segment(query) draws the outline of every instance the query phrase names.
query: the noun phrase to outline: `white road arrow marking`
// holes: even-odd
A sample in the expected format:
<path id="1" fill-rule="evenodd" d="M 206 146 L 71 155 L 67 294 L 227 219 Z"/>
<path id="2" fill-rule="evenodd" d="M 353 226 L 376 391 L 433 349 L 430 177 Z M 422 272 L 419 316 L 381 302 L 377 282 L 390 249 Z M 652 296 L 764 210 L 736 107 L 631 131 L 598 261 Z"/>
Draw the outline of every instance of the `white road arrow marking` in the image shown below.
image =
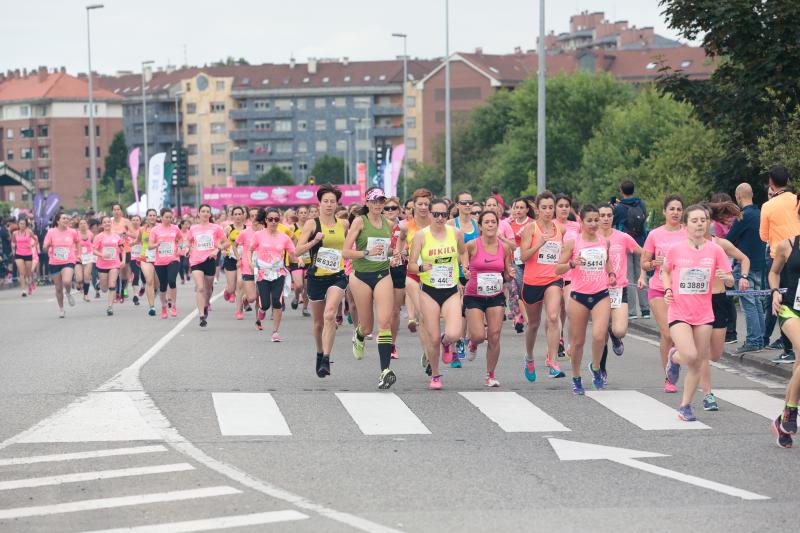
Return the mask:
<path id="1" fill-rule="evenodd" d="M 548 438 L 549 442 L 561 461 L 592 460 L 607 460 L 633 468 L 686 483 L 746 500 L 763 500 L 770 499 L 770 497 L 761 495 L 719 483 L 656 466 L 636 460 L 642 458 L 667 457 L 664 454 L 571 441 L 554 438 Z"/>

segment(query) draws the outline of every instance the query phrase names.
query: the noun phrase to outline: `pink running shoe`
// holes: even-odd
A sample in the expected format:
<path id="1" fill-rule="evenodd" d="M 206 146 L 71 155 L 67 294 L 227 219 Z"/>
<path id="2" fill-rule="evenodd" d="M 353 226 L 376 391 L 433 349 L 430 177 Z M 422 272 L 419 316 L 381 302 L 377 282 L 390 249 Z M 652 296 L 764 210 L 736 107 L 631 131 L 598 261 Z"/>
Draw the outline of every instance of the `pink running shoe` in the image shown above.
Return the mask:
<path id="1" fill-rule="evenodd" d="M 161 317 L 162 319 L 166 319 L 168 315 L 167 314 L 167 308 L 166 306 L 162 306 L 161 313 Z"/>
<path id="2" fill-rule="evenodd" d="M 432 390 L 441 390 L 443 385 L 442 382 L 442 377 L 440 376 L 432 376 L 430 382 L 429 388 Z"/>
<path id="3" fill-rule="evenodd" d="M 260 309 L 258 309 L 257 312 L 257 320 L 260 321 L 264 320 L 266 315 L 265 311 Z"/>
<path id="4" fill-rule="evenodd" d="M 172 305 L 170 309 L 170 313 L 173 318 L 177 317 L 177 307 L 174 305 Z"/>
<path id="5" fill-rule="evenodd" d="M 237 310 L 235 314 L 236 321 L 237 320 L 243 320 L 243 318 L 244 316 L 242 311 L 241 310 Z"/>
<path id="6" fill-rule="evenodd" d="M 226 290 L 224 290 L 223 293 L 223 299 L 227 301 L 230 301 L 230 293 Z"/>
<path id="7" fill-rule="evenodd" d="M 664 386 L 664 392 L 667 393 L 677 393 L 678 389 L 676 385 L 671 383 L 665 377 Z"/>
<path id="8" fill-rule="evenodd" d="M 477 355 L 478 346 L 471 340 L 469 341 L 468 342 L 468 353 L 467 357 L 469 361 L 474 361 Z"/>
<path id="9" fill-rule="evenodd" d="M 273 334 L 271 336 L 271 341 L 274 342 L 281 342 L 281 339 L 278 333 L 279 332 L 273 332 Z"/>
<path id="10" fill-rule="evenodd" d="M 453 351 L 452 344 L 444 344 L 444 334 L 441 337 L 441 358 L 443 363 L 448 364 L 452 363 L 453 357 Z"/>
<path id="11" fill-rule="evenodd" d="M 399 357 L 396 347 L 394 347 L 391 353 L 391 359 L 398 359 Z"/>

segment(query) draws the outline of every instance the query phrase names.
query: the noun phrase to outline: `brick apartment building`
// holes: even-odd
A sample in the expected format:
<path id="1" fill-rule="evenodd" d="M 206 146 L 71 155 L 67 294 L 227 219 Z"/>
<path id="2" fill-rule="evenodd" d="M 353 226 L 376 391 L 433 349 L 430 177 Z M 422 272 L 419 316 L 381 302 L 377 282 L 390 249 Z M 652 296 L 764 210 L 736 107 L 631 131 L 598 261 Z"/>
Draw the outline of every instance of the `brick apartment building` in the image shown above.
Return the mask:
<path id="1" fill-rule="evenodd" d="M 86 207 L 83 196 L 90 184 L 88 82 L 68 74 L 62 69 L 51 72 L 44 66 L 34 71 L 11 71 L 0 75 L 0 160 L 32 182 L 36 191 L 40 191 L 46 196 L 51 193 L 58 193 L 65 208 Z M 96 149 L 98 176 L 102 175 L 104 158 L 115 134 L 122 129 L 122 98 L 106 90 L 94 87 Z M 0 186 L 0 200 L 20 206 L 30 205 L 30 195 L 22 186 Z"/>

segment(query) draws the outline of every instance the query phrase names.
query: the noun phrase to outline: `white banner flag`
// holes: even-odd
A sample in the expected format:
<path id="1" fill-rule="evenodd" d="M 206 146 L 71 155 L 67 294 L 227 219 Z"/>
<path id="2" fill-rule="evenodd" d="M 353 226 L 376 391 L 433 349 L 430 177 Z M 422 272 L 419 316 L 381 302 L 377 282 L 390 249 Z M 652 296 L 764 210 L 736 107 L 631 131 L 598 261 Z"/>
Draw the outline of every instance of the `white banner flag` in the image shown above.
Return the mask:
<path id="1" fill-rule="evenodd" d="M 163 201 L 164 165 L 166 153 L 158 153 L 151 157 L 149 163 L 149 170 L 147 180 L 147 205 L 148 209 L 153 209 L 160 210 L 163 206 Z"/>

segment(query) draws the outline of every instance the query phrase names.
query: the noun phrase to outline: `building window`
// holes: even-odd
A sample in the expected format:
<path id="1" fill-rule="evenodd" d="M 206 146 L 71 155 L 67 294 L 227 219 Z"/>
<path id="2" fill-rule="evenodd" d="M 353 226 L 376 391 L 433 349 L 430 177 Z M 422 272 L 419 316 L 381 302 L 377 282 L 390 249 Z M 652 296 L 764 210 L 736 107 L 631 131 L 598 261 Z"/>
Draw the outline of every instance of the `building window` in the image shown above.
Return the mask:
<path id="1" fill-rule="evenodd" d="M 43 138 L 45 138 L 49 136 L 49 130 L 48 125 L 39 125 L 38 128 L 38 137 Z"/>
<path id="2" fill-rule="evenodd" d="M 7 131 L 7 134 L 6 135 L 8 139 L 13 139 L 14 135 L 13 132 L 13 128 L 9 128 L 5 131 Z"/>
<path id="3" fill-rule="evenodd" d="M 247 101 L 242 99 L 243 100 L 236 100 L 236 108 L 239 109 L 247 109 Z"/>
<path id="4" fill-rule="evenodd" d="M 288 99 L 276 99 L 275 102 L 275 109 L 281 111 L 290 111 L 292 108 L 292 101 Z"/>
<path id="5" fill-rule="evenodd" d="M 227 168 L 225 164 L 212 164 L 211 167 L 212 175 L 216 176 L 223 175 L 223 176 L 227 174 Z"/>
<path id="6" fill-rule="evenodd" d="M 378 96 L 378 100 L 377 105 L 382 106 L 390 106 L 392 102 L 391 101 L 391 97 L 389 96 L 384 95 L 379 97 Z"/>
<path id="7" fill-rule="evenodd" d="M 296 108 L 299 110 L 306 110 L 307 106 L 307 100 L 304 98 L 298 98 L 296 101 Z"/>
<path id="8" fill-rule="evenodd" d="M 142 135 L 143 133 L 143 125 L 141 124 L 135 124 L 133 127 L 133 134 L 136 135 Z"/>
<path id="9" fill-rule="evenodd" d="M 307 152 L 308 147 L 306 141 L 299 141 L 297 144 L 297 151 L 303 153 Z"/>
<path id="10" fill-rule="evenodd" d="M 255 163 L 254 168 L 256 172 L 260 174 L 265 172 L 270 164 L 264 163 Z"/>
<path id="11" fill-rule="evenodd" d="M 348 147 L 348 143 L 347 140 L 337 140 L 336 143 L 336 148 L 337 152 L 342 152 L 346 151 Z"/>
<path id="12" fill-rule="evenodd" d="M 268 142 L 255 142 L 254 144 L 253 153 L 256 155 L 268 154 L 272 152 L 271 144 Z"/>
<path id="13" fill-rule="evenodd" d="M 408 137 L 406 143 L 406 148 L 409 149 L 416 149 L 417 147 L 417 143 L 416 138 L 412 137 Z"/>
<path id="14" fill-rule="evenodd" d="M 353 103 L 354 107 L 359 108 L 364 108 L 369 107 L 371 99 L 370 97 L 365 97 L 361 96 L 363 97 L 354 97 L 353 99 Z"/>
<path id="15" fill-rule="evenodd" d="M 30 115 L 30 106 L 26 105 L 22 105 L 21 107 L 20 105 L 19 112 L 21 117 L 29 117 Z"/>
<path id="16" fill-rule="evenodd" d="M 89 128 L 87 124 L 85 127 L 84 125 L 84 136 L 87 137 L 89 136 Z"/>
<path id="17" fill-rule="evenodd" d="M 95 133 L 96 137 L 99 137 L 100 135 L 100 126 L 98 125 L 96 126 L 95 127 Z"/>
<path id="18" fill-rule="evenodd" d="M 20 129 L 20 137 L 23 138 L 33 138 L 34 136 L 34 130 L 31 128 L 22 128 L 24 129 Z"/>
<path id="19" fill-rule="evenodd" d="M 48 109 L 46 105 L 41 105 L 36 107 L 38 117 L 46 117 L 47 115 L 47 111 Z"/>
<path id="20" fill-rule="evenodd" d="M 223 102 L 212 102 L 210 105 L 210 111 L 211 113 L 215 113 L 224 112 L 225 110 L 225 103 Z"/>
<path id="21" fill-rule="evenodd" d="M 190 155 L 197 155 L 198 151 L 198 145 L 196 144 L 191 144 L 187 145 L 187 154 Z"/>
<path id="22" fill-rule="evenodd" d="M 407 117 L 406 120 L 406 127 L 410 129 L 412 129 L 416 128 L 416 117 Z"/>
<path id="23" fill-rule="evenodd" d="M 256 120 L 253 124 L 253 129 L 260 131 L 272 131 L 272 122 L 264 120 Z"/>
<path id="24" fill-rule="evenodd" d="M 225 90 L 225 81 L 223 80 L 217 80 L 215 86 L 216 86 L 216 90 L 221 91 Z"/>
<path id="25" fill-rule="evenodd" d="M 226 143 L 212 143 L 211 146 L 211 154 L 213 155 L 224 154 L 226 151 Z"/>
<path id="26" fill-rule="evenodd" d="M 291 173 L 293 170 L 293 166 L 292 162 L 280 162 L 276 165 L 281 169 Z"/>
<path id="27" fill-rule="evenodd" d="M 98 145 L 96 148 L 96 157 L 101 157 L 101 149 Z"/>
<path id="28" fill-rule="evenodd" d="M 292 131 L 292 120 L 275 120 L 275 131 L 282 132 L 288 132 Z"/>
<path id="29" fill-rule="evenodd" d="M 211 123 L 211 133 L 214 134 L 225 133 L 226 129 L 226 126 L 224 122 L 213 122 L 215 123 Z"/>
<path id="30" fill-rule="evenodd" d="M 302 163 L 298 163 L 298 168 L 299 170 L 304 171 L 308 170 L 308 163 L 304 162 L 300 162 Z"/>
<path id="31" fill-rule="evenodd" d="M 50 178 L 50 170 L 48 167 L 44 167 L 39 169 L 40 179 L 43 180 L 49 180 Z"/>
<path id="32" fill-rule="evenodd" d="M 335 129 L 339 131 L 346 130 L 347 128 L 347 119 L 343 118 L 338 118 L 340 119 L 335 119 Z"/>
<path id="33" fill-rule="evenodd" d="M 253 105 L 254 109 L 261 110 L 266 110 L 270 109 L 272 103 L 268 100 L 254 100 Z"/>
<path id="34" fill-rule="evenodd" d="M 308 127 L 308 124 L 306 120 L 298 120 L 297 123 L 297 130 L 300 131 L 307 131 Z"/>
<path id="35" fill-rule="evenodd" d="M 88 145 L 87 147 L 86 145 L 85 150 L 85 157 L 88 158 L 90 154 Z"/>
<path id="36" fill-rule="evenodd" d="M 379 119 L 379 127 L 381 127 L 388 128 L 393 127 L 392 119 L 387 117 Z"/>
<path id="37" fill-rule="evenodd" d="M 346 107 L 347 103 L 347 101 L 346 97 L 335 97 L 333 101 L 333 105 L 336 107 L 342 108 Z"/>
<path id="38" fill-rule="evenodd" d="M 292 142 L 290 141 L 275 142 L 275 153 L 292 153 Z"/>
<path id="39" fill-rule="evenodd" d="M 187 172 L 189 176 L 197 176 L 198 174 L 198 169 L 197 165 L 188 165 L 187 168 Z"/>
<path id="40" fill-rule="evenodd" d="M 19 157 L 23 160 L 29 160 L 33 158 L 33 150 L 30 148 L 22 148 L 21 151 L 21 157 Z M 88 149 L 87 147 L 87 151 L 88 153 Z"/>
<path id="41" fill-rule="evenodd" d="M 195 114 L 196 112 L 196 103 L 187 103 L 186 106 L 186 110 L 187 114 Z"/>
<path id="42" fill-rule="evenodd" d="M 326 152 L 327 150 L 327 141 L 325 140 L 317 140 L 315 144 L 315 150 L 318 152 Z"/>
<path id="43" fill-rule="evenodd" d="M 9 191 L 8 196 L 8 201 L 13 203 L 16 199 L 16 196 L 15 191 Z"/>
<path id="44" fill-rule="evenodd" d="M 407 96 L 406 99 L 406 107 L 415 107 L 416 105 L 416 97 L 414 96 Z"/>
<path id="45" fill-rule="evenodd" d="M 39 159 L 49 159 L 49 147 L 47 146 L 43 146 L 39 147 Z"/>
<path id="46" fill-rule="evenodd" d="M 12 161 L 14 158 L 14 152 L 12 149 L 8 149 L 10 150 L 7 150 L 6 160 L 8 161 Z"/>
<path id="47" fill-rule="evenodd" d="M 326 99 L 324 98 L 315 98 L 314 105 L 315 103 L 315 108 L 320 109 L 325 108 L 326 106 Z"/>
<path id="48" fill-rule="evenodd" d="M 315 120 L 315 131 L 325 131 L 327 127 L 327 121 L 323 119 L 319 120 Z"/>

